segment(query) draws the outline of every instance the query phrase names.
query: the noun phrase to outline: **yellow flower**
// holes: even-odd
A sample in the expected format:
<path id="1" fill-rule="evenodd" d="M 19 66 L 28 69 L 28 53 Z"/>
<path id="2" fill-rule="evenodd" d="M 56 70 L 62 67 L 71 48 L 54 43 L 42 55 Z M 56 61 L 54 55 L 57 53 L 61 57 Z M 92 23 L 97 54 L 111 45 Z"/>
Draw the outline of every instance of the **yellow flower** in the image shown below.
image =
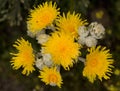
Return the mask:
<path id="1" fill-rule="evenodd" d="M 103 18 L 104 12 L 103 10 L 100 10 L 96 12 L 96 18 L 101 19 Z"/>
<path id="2" fill-rule="evenodd" d="M 26 41 L 22 38 L 20 39 L 18 39 L 13 46 L 18 50 L 18 53 L 11 53 L 9 54 L 13 55 L 11 62 L 11 65 L 14 67 L 12 68 L 16 70 L 19 69 L 21 66 L 23 69 L 22 74 L 24 74 L 28 75 L 33 71 L 35 70 L 33 66 L 34 65 L 35 57 L 33 53 L 33 50 L 31 44 L 27 41 Z"/>
<path id="3" fill-rule="evenodd" d="M 73 14 L 69 14 L 71 13 L 69 11 L 65 17 L 65 15 L 63 12 L 63 18 L 61 15 L 60 17 L 57 21 L 59 22 L 57 22 L 58 30 L 63 31 L 67 33 L 69 33 L 73 35 L 75 37 L 77 37 L 78 33 L 78 28 L 81 26 L 83 26 L 87 24 L 86 20 L 83 20 L 79 17 L 82 15 L 78 14 L 74 14 L 76 13 L 74 11 Z"/>
<path id="4" fill-rule="evenodd" d="M 30 14 L 27 22 L 29 31 L 34 34 L 35 34 L 39 31 L 40 31 L 47 26 L 51 25 L 55 19 L 56 19 L 60 12 L 59 13 L 59 9 L 57 9 L 56 3 L 52 4 L 52 0 L 51 2 L 46 2 L 41 5 L 40 5 L 36 8 L 35 9 L 30 11 Z"/>
<path id="5" fill-rule="evenodd" d="M 51 55 L 53 63 L 59 65 L 61 65 L 65 68 L 63 69 L 69 70 L 69 66 L 72 66 L 74 62 L 77 62 L 77 59 L 80 53 L 79 51 L 80 45 L 76 42 L 75 42 L 73 37 L 70 35 L 66 34 L 62 32 L 57 32 L 53 33 L 51 37 L 49 37 L 48 41 L 43 45 L 43 49 L 44 53 L 49 53 Z"/>
<path id="6" fill-rule="evenodd" d="M 47 86 L 48 84 L 52 86 L 56 86 L 57 85 L 59 87 L 61 87 L 62 81 L 61 75 L 60 75 L 59 71 L 57 71 L 56 67 L 50 68 L 46 67 L 45 66 L 41 72 L 40 70 L 40 74 L 39 79 L 40 77 L 42 81 L 46 83 Z"/>
<path id="7" fill-rule="evenodd" d="M 115 69 L 114 74 L 118 76 L 119 74 L 120 76 L 120 70 L 119 69 Z"/>
<path id="8" fill-rule="evenodd" d="M 112 55 L 108 52 L 110 51 L 105 49 L 107 48 L 105 47 L 102 48 L 101 46 L 96 47 L 98 48 L 93 47 L 88 50 L 90 53 L 86 56 L 86 60 L 85 67 L 83 71 L 83 76 L 87 77 L 89 80 L 89 81 L 93 83 L 97 76 L 102 82 L 102 78 L 107 79 L 111 78 L 108 76 L 112 75 L 109 73 L 112 73 L 112 69 L 110 69 L 114 67 L 112 66 L 113 62 Z"/>

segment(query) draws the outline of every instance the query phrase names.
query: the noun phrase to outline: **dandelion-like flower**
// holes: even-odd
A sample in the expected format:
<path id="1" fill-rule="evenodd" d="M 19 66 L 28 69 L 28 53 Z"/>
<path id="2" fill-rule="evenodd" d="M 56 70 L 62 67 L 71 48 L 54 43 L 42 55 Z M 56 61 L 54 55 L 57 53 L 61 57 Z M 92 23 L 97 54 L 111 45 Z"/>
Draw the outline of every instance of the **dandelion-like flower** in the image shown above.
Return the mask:
<path id="1" fill-rule="evenodd" d="M 76 62 L 78 57 L 80 53 L 79 49 L 80 49 L 81 46 L 76 42 L 75 42 L 73 37 L 70 35 L 66 34 L 62 32 L 57 32 L 53 33 L 51 37 L 49 37 L 48 41 L 43 45 L 44 53 L 48 53 L 50 54 L 52 58 L 51 58 L 54 64 L 61 65 L 67 70 L 69 70 L 69 66 L 72 66 L 74 62 Z"/>
<path id="2" fill-rule="evenodd" d="M 23 68 L 22 74 L 24 74 L 28 75 L 33 71 L 35 70 L 33 66 L 35 61 L 35 55 L 33 53 L 33 49 L 31 45 L 28 41 L 26 41 L 22 38 L 20 39 L 18 39 L 13 46 L 18 50 L 18 53 L 9 53 L 15 57 L 12 57 L 11 64 L 12 66 L 13 64 L 13 69 L 17 70 L 18 69 L 21 67 Z"/>
<path id="3" fill-rule="evenodd" d="M 55 19 L 56 19 L 59 14 L 59 9 L 57 9 L 56 3 L 52 4 L 52 2 L 47 2 L 43 3 L 43 4 L 38 6 L 38 7 L 33 10 L 30 11 L 30 14 L 27 22 L 28 28 L 28 29 L 31 33 L 35 34 L 39 31 L 40 31 L 44 28 L 52 24 Z"/>
<path id="4" fill-rule="evenodd" d="M 43 70 L 40 71 L 40 74 L 39 79 L 40 77 L 42 81 L 46 83 L 47 86 L 48 84 L 52 86 L 56 86 L 56 84 L 59 88 L 60 86 L 61 88 L 62 80 L 59 70 L 58 72 L 56 67 L 51 68 L 45 67 L 44 66 Z"/>
<path id="5" fill-rule="evenodd" d="M 70 14 L 70 12 L 68 12 L 66 16 L 65 16 L 64 12 L 62 17 L 61 15 L 60 18 L 58 20 L 57 25 L 59 30 L 62 31 L 63 29 L 64 32 L 72 34 L 74 37 L 77 37 L 78 33 L 78 28 L 81 26 L 83 26 L 87 24 L 86 21 L 87 20 L 83 20 L 80 18 L 80 14 L 75 14 L 75 12 L 72 13 L 74 14 Z"/>
<path id="6" fill-rule="evenodd" d="M 89 80 L 89 81 L 93 83 L 97 76 L 102 82 L 102 78 L 107 79 L 109 79 L 111 75 L 110 73 L 112 73 L 112 69 L 110 68 L 113 68 L 113 64 L 112 66 L 113 62 L 112 55 L 108 52 L 110 51 L 105 49 L 107 48 L 105 47 L 102 48 L 101 46 L 96 47 L 98 48 L 93 47 L 88 50 L 90 52 L 86 57 L 85 67 L 83 71 L 83 76 L 87 77 Z"/>

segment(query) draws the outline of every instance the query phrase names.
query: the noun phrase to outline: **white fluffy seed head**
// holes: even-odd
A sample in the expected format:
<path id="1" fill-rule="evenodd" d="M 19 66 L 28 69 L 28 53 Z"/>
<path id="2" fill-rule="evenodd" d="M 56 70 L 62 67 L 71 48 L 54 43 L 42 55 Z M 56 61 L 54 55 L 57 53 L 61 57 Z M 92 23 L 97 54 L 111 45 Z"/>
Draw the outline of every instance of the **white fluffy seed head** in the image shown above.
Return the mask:
<path id="1" fill-rule="evenodd" d="M 50 54 L 42 54 L 43 58 L 43 60 L 44 64 L 48 66 L 49 68 L 51 66 L 53 62 L 52 63 L 51 56 Z"/>
<path id="2" fill-rule="evenodd" d="M 51 87 L 52 86 L 56 86 L 56 83 L 52 82 L 50 82 Z"/>
<path id="3" fill-rule="evenodd" d="M 102 24 L 98 24 L 97 22 L 94 22 L 90 24 L 88 29 L 89 29 L 91 36 L 95 37 L 96 39 L 100 39 L 104 37 L 105 31 L 105 29 Z"/>
<path id="4" fill-rule="evenodd" d="M 36 37 L 35 36 L 33 33 L 28 30 L 27 33 L 27 35 L 31 37 L 32 38 Z"/>
<path id="5" fill-rule="evenodd" d="M 87 38 L 86 36 L 85 42 L 86 46 L 91 47 L 92 47 L 97 45 L 97 39 L 93 38 L 95 37 L 89 36 Z"/>
<path id="6" fill-rule="evenodd" d="M 51 29 L 49 30 L 55 31 L 55 27 L 52 23 L 52 25 L 46 27 L 46 29 Z"/>
<path id="7" fill-rule="evenodd" d="M 35 62 L 36 67 L 41 70 L 43 70 L 41 69 L 45 66 L 42 59 L 40 58 L 41 59 L 37 58 L 37 60 Z"/>
<path id="8" fill-rule="evenodd" d="M 45 43 L 48 39 L 49 37 L 49 35 L 45 34 L 41 34 L 36 36 L 36 40 L 38 40 L 38 43 L 41 44 Z"/>
<path id="9" fill-rule="evenodd" d="M 85 37 L 84 36 L 80 36 L 79 38 L 78 36 L 78 43 L 82 45 L 86 44 L 85 43 Z"/>
<path id="10" fill-rule="evenodd" d="M 78 30 L 78 32 L 79 36 L 83 36 L 84 37 L 88 36 L 89 32 L 85 26 L 80 26 Z"/>

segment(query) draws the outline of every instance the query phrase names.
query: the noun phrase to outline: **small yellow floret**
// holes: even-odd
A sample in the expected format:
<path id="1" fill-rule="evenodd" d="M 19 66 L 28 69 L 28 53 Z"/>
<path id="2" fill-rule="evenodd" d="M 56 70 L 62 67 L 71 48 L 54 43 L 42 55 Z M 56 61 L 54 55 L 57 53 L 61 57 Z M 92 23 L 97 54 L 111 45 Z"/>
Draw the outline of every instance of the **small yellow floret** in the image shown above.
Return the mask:
<path id="1" fill-rule="evenodd" d="M 110 68 L 113 68 L 113 64 L 112 66 L 113 62 L 112 55 L 108 52 L 110 51 L 105 49 L 107 48 L 105 47 L 102 48 L 101 46 L 96 47 L 98 48 L 93 47 L 88 50 L 90 53 L 86 56 L 86 60 L 85 67 L 83 71 L 83 76 L 87 77 L 88 78 L 90 82 L 94 82 L 94 79 L 95 81 L 97 76 L 101 81 L 103 79 L 101 78 L 108 79 L 109 79 L 111 75 L 110 73 L 112 73 L 112 69 Z"/>
<path id="2" fill-rule="evenodd" d="M 73 37 L 70 35 L 66 34 L 62 32 L 56 32 L 54 33 L 53 33 L 51 37 L 49 37 L 48 41 L 43 45 L 44 53 L 49 53 L 51 55 L 53 63 L 58 65 L 62 65 L 66 70 L 69 70 L 69 66 L 72 66 L 74 62 L 76 62 L 78 57 L 80 53 L 79 49 L 80 49 L 81 46 L 76 42 L 75 42 Z"/>
<path id="3" fill-rule="evenodd" d="M 51 25 L 55 19 L 56 19 L 60 12 L 59 13 L 59 9 L 57 9 L 56 3 L 52 4 L 52 0 L 51 2 L 46 2 L 41 5 L 40 5 L 36 8 L 35 9 L 30 11 L 30 14 L 27 22 L 28 28 L 28 29 L 31 33 L 36 34 L 39 30 L 40 32 L 43 28 L 47 28 L 46 27 Z"/>
<path id="4" fill-rule="evenodd" d="M 96 18 L 101 19 L 103 18 L 104 12 L 105 11 L 100 10 L 96 12 Z"/>
<path id="5" fill-rule="evenodd" d="M 33 66 L 34 64 L 35 59 L 35 55 L 33 53 L 33 49 L 31 45 L 28 41 L 26 41 L 22 38 L 20 39 L 18 39 L 13 46 L 18 50 L 18 53 L 9 53 L 15 57 L 12 57 L 11 64 L 13 67 L 13 69 L 17 70 L 17 68 L 18 70 L 21 66 L 23 69 L 22 73 L 28 75 L 33 71 L 35 70 Z"/>
<path id="6" fill-rule="evenodd" d="M 63 31 L 67 33 L 69 33 L 73 35 L 71 36 L 77 37 L 78 33 L 78 28 L 81 26 L 83 26 L 87 24 L 86 20 L 83 20 L 79 17 L 82 15 L 78 14 L 74 14 L 76 13 L 74 11 L 73 14 L 69 14 L 71 13 L 69 11 L 66 16 L 65 16 L 64 12 L 62 17 L 61 15 L 60 18 L 59 18 L 57 23 L 58 29 L 58 30 Z"/>
<path id="7" fill-rule="evenodd" d="M 45 66 L 41 72 L 40 70 L 40 74 L 39 79 L 40 77 L 42 81 L 46 83 L 47 86 L 48 84 L 52 86 L 56 86 L 57 85 L 59 87 L 61 87 L 62 81 L 61 75 L 60 75 L 59 71 L 57 71 L 56 67 L 50 68 L 46 67 Z"/>

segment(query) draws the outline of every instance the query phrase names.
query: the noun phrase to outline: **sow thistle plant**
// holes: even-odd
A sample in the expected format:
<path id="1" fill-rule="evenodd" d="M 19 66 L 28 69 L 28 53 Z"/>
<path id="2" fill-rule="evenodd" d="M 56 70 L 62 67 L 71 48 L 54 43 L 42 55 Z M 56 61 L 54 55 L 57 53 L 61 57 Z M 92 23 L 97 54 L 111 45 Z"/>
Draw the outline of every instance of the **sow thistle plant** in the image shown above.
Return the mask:
<path id="1" fill-rule="evenodd" d="M 46 2 L 31 10 L 30 11 L 27 21 L 26 20 L 28 29 L 27 33 L 29 37 L 35 38 L 40 46 L 40 50 L 36 53 L 34 53 L 34 50 L 31 43 L 23 38 L 17 39 L 17 41 L 12 45 L 17 49 L 17 53 L 10 53 L 12 56 L 11 63 L 12 67 L 16 70 L 22 67 L 23 69 L 22 74 L 27 75 L 27 76 L 34 71 L 35 71 L 35 68 L 39 69 L 40 73 L 38 77 L 47 85 L 56 86 L 60 87 L 63 83 L 62 77 L 60 73 L 60 68 L 63 67 L 66 71 L 70 71 L 71 66 L 72 67 L 80 61 L 83 62 L 84 66 L 83 72 L 83 76 L 87 77 L 89 81 L 93 83 L 96 79 L 100 79 L 102 82 L 102 78 L 106 79 L 110 79 L 111 73 L 112 73 L 113 63 L 112 54 L 110 54 L 110 50 L 105 47 L 100 46 L 102 45 L 97 45 L 98 41 L 99 40 L 103 38 L 105 34 L 105 28 L 100 24 L 96 22 L 93 22 L 89 24 L 85 19 L 84 21 L 81 17 L 80 18 L 81 14 L 73 12 L 73 13 L 68 12 L 67 14 L 63 13 L 61 16 L 60 13 L 59 8 L 57 8 L 57 4 L 52 2 Z M 84 47 L 89 49 L 84 50 L 89 52 L 86 55 L 86 59 L 81 56 L 82 52 L 80 50 Z M 45 32 L 48 31 L 50 32 Z"/>

